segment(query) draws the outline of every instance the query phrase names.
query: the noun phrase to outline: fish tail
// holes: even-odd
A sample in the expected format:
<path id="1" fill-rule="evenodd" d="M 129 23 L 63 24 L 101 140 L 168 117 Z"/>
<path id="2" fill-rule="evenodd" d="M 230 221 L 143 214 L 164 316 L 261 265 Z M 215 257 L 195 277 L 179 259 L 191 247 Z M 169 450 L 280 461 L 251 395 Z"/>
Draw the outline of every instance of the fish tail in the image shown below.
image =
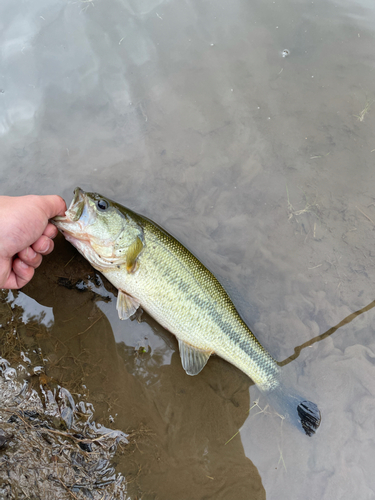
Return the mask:
<path id="1" fill-rule="evenodd" d="M 321 414 L 316 404 L 300 396 L 300 395 L 291 393 L 280 384 L 279 383 L 278 387 L 268 393 L 267 396 L 272 404 L 279 413 L 284 416 L 296 427 L 301 430 L 307 435 L 311 437 L 315 434 L 321 422 Z"/>
<path id="2" fill-rule="evenodd" d="M 321 414 L 316 404 L 310 401 L 304 400 L 297 406 L 297 412 L 301 426 L 307 435 L 311 436 L 315 433 L 319 426 L 321 421 Z"/>

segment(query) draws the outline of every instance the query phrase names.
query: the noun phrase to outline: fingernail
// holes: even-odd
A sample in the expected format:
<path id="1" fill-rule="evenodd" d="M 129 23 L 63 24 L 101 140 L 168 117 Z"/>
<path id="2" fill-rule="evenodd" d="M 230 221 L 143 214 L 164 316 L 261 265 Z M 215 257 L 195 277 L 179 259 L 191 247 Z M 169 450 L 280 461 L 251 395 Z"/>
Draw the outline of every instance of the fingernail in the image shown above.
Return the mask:
<path id="1" fill-rule="evenodd" d="M 20 267 L 21 267 L 26 270 L 27 269 L 30 267 L 24 262 L 25 261 L 19 260 L 19 263 Z"/>
<path id="2" fill-rule="evenodd" d="M 44 245 L 41 248 L 40 253 L 44 253 L 48 251 L 50 247 L 50 242 L 48 241 L 46 241 Z"/>
<path id="3" fill-rule="evenodd" d="M 31 260 L 31 259 L 35 258 L 35 257 L 37 254 L 30 246 L 27 250 L 26 254 L 27 258 Z"/>

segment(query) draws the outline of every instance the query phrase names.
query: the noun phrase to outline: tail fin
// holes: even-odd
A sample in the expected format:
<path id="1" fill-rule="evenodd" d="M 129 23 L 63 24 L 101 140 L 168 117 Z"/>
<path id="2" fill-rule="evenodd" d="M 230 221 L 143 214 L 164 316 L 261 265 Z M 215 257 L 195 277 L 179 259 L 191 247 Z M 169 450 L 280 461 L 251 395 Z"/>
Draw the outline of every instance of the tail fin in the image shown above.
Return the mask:
<path id="1" fill-rule="evenodd" d="M 321 414 L 316 404 L 303 398 L 296 394 L 292 394 L 280 383 L 276 388 L 267 394 L 266 394 L 271 403 L 280 414 L 285 416 L 294 425 L 310 437 L 314 435 L 321 422 Z"/>
<path id="2" fill-rule="evenodd" d="M 315 433 L 319 426 L 321 421 L 321 415 L 319 410 L 316 404 L 312 402 L 304 400 L 297 407 L 297 412 L 303 429 L 308 436 L 311 436 Z"/>

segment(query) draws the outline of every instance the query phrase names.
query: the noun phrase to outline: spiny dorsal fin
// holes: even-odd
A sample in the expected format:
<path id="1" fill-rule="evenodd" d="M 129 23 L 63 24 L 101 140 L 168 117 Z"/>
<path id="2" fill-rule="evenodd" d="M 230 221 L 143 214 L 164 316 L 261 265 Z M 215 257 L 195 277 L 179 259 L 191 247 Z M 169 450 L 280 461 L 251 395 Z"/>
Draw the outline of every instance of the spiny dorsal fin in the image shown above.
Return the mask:
<path id="1" fill-rule="evenodd" d="M 129 274 L 130 273 L 134 273 L 137 268 L 137 260 L 138 256 L 142 250 L 143 248 L 143 243 L 141 239 L 137 236 L 135 240 L 129 247 L 126 253 L 126 268 Z"/>
<path id="2" fill-rule="evenodd" d="M 140 305 L 139 301 L 133 297 L 127 294 L 121 290 L 118 291 L 117 303 L 116 307 L 118 311 L 119 317 L 122 321 L 123 320 L 127 319 L 134 314 Z"/>
<path id="3" fill-rule="evenodd" d="M 178 340 L 180 353 L 182 365 L 187 374 L 191 376 L 196 375 L 203 369 L 207 362 L 212 352 L 202 350 L 192 346 L 179 339 Z"/>

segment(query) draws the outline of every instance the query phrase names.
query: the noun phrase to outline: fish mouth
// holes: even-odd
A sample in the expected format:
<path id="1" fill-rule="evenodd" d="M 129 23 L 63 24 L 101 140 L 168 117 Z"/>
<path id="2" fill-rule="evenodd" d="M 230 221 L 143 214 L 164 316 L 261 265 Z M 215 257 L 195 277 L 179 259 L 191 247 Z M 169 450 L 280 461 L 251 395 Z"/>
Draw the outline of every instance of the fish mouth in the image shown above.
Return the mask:
<path id="1" fill-rule="evenodd" d="M 85 193 L 80 187 L 76 187 L 74 191 L 74 196 L 72 201 L 64 216 L 56 216 L 50 221 L 58 227 L 59 227 L 59 223 L 75 222 L 79 220 L 82 214 L 84 208 L 85 202 Z"/>
<path id="2" fill-rule="evenodd" d="M 66 239 L 70 237 L 72 245 L 77 246 L 73 241 L 77 240 L 89 242 L 91 238 L 88 232 L 90 226 L 95 223 L 96 217 L 95 205 L 91 204 L 87 193 L 77 186 L 74 191 L 74 196 L 72 201 L 64 216 L 57 216 L 50 220 L 63 234 Z"/>

